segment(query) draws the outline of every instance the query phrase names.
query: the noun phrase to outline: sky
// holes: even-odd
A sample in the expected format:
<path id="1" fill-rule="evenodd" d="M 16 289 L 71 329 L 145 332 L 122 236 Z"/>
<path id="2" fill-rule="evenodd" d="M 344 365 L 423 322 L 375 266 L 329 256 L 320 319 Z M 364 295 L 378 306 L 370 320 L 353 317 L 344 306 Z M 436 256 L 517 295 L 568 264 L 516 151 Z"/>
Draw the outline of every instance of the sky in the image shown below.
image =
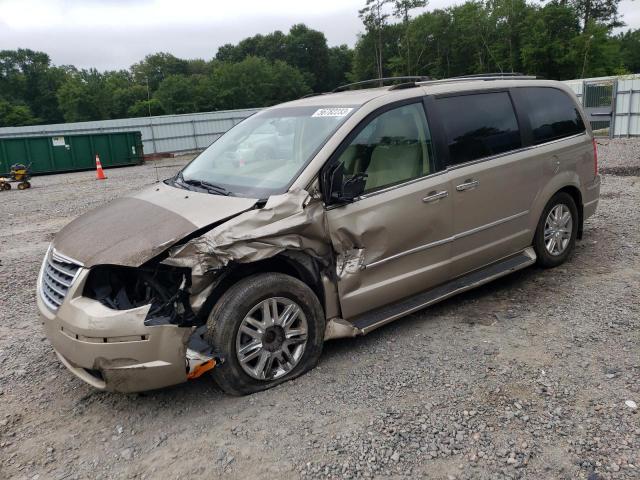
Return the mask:
<path id="1" fill-rule="evenodd" d="M 215 56 L 218 47 L 226 43 L 236 43 L 244 38 L 260 33 L 264 34 L 277 30 L 287 31 L 294 23 L 304 23 L 310 27 L 324 32 L 330 46 L 345 44 L 353 46 L 363 27 L 358 17 L 358 9 L 363 6 L 365 0 L 235 0 L 0 0 L 0 49 L 27 48 L 47 52 L 55 65 L 71 64 L 81 68 L 93 67 L 103 70 L 126 68 L 148 54 L 161 51 L 171 53 L 182 58 L 202 58 L 207 60 Z M 628 27 L 640 29 L 640 1 L 622 0 L 619 8 Z M 428 9 L 442 8 L 459 3 L 463 0 L 430 0 Z"/>

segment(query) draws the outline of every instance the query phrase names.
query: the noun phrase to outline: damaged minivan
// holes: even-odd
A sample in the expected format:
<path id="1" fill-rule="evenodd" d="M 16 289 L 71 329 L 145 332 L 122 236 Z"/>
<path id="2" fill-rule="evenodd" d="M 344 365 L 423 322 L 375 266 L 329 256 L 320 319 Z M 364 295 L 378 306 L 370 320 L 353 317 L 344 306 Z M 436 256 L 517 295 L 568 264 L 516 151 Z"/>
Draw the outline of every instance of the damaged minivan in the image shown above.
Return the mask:
<path id="1" fill-rule="evenodd" d="M 561 83 L 520 76 L 509 78 L 487 76 L 406 83 L 316 95 L 264 109 L 232 128 L 173 177 L 79 217 L 58 233 L 45 256 L 38 280 L 37 301 L 47 335 L 60 361 L 76 376 L 100 390 L 130 392 L 160 388 L 206 375 L 227 393 L 241 395 L 263 390 L 305 373 L 318 363 L 325 340 L 362 335 L 421 308 L 536 263 L 542 267 L 556 267 L 568 258 L 582 234 L 584 221 L 596 211 L 600 191 L 596 146 L 589 124 L 573 93 Z"/>

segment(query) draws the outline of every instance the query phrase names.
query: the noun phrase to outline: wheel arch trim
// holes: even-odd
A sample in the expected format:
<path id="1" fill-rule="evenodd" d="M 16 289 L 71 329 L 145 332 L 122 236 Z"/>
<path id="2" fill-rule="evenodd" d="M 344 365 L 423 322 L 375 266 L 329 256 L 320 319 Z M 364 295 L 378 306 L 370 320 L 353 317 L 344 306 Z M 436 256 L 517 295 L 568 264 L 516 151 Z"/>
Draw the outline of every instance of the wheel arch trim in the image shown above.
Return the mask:
<path id="1" fill-rule="evenodd" d="M 571 195 L 575 202 L 579 217 L 578 222 L 578 238 L 581 238 L 583 226 L 583 194 L 579 177 L 576 172 L 566 171 L 557 175 L 544 186 L 534 201 L 531 210 L 531 214 L 529 223 L 531 235 L 530 242 L 533 242 L 538 223 L 545 207 L 551 198 L 556 194 L 563 191 Z"/>

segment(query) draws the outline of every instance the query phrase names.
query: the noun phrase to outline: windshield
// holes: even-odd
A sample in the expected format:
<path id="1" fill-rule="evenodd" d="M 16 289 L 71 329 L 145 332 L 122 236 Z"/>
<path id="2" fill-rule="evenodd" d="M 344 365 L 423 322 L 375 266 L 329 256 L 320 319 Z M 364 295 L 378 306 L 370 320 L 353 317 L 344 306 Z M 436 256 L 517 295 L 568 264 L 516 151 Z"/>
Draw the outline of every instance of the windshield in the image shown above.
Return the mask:
<path id="1" fill-rule="evenodd" d="M 353 106 L 328 107 L 283 107 L 261 111 L 236 125 L 205 150 L 181 171 L 172 183 L 181 188 L 203 189 L 212 193 L 264 199 L 274 194 L 284 193 L 329 137 L 356 110 Z"/>

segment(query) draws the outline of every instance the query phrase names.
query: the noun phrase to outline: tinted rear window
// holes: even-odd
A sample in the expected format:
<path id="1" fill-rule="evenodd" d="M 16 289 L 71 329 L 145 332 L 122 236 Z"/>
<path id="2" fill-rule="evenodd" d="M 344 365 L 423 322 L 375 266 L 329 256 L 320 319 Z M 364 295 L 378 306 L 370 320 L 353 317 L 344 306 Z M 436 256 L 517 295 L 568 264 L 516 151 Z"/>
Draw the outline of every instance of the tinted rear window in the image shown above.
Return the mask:
<path id="1" fill-rule="evenodd" d="M 585 126 L 578 110 L 572 98 L 564 92 L 556 88 L 542 87 L 525 87 L 517 89 L 527 101 L 526 109 L 531 125 L 534 143 L 537 144 L 585 132 Z"/>
<path id="2" fill-rule="evenodd" d="M 496 92 L 456 96 L 437 99 L 438 111 L 445 129 L 449 150 L 449 164 L 458 164 L 516 149 L 521 147 L 521 138 L 514 110 L 508 92 Z"/>

